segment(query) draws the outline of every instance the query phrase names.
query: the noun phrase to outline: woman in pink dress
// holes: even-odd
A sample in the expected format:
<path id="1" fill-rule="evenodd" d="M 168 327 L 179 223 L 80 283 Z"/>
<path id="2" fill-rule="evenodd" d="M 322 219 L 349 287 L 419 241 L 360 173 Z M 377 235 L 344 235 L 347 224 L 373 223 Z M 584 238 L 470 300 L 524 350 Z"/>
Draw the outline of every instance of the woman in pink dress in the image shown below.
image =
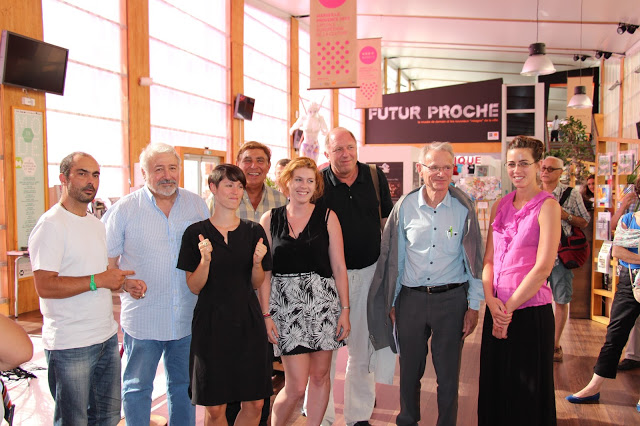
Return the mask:
<path id="1" fill-rule="evenodd" d="M 552 293 L 547 280 L 556 259 L 560 236 L 560 207 L 551 194 L 541 190 L 537 182 L 543 150 L 543 143 L 530 137 L 518 136 L 508 145 L 506 168 L 515 189 L 493 205 L 484 263 L 483 279 L 486 307 L 481 350 L 478 414 L 478 425 L 556 425 L 556 417 L 553 374 L 554 318 L 551 304 Z"/>

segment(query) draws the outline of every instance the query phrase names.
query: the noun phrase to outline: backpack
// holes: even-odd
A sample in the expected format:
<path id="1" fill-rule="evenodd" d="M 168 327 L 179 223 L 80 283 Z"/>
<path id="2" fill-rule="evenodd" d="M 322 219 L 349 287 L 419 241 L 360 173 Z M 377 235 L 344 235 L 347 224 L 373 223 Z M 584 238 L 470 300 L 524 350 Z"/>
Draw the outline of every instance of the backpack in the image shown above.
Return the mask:
<path id="1" fill-rule="evenodd" d="M 573 269 L 581 267 L 589 257 L 590 253 L 590 247 L 585 235 L 581 229 L 575 226 L 572 226 L 572 236 L 567 236 L 562 229 L 562 235 L 558 250 L 558 256 L 563 265 L 568 269 Z M 566 188 L 561 197 L 559 203 L 562 206 L 569 196 L 573 188 L 571 187 Z"/>

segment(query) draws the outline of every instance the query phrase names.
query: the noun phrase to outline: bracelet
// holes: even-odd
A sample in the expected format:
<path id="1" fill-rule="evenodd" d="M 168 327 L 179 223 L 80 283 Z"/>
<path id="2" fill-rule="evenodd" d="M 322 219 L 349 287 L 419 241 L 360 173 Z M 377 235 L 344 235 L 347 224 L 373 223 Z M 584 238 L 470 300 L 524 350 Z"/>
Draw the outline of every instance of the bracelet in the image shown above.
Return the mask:
<path id="1" fill-rule="evenodd" d="M 350 306 L 342 306 L 342 308 L 343 310 L 350 309 Z"/>
<path id="2" fill-rule="evenodd" d="M 122 286 L 122 290 L 123 292 L 127 292 L 128 294 L 128 291 L 126 289 L 126 279 L 125 279 Z"/>
<path id="3" fill-rule="evenodd" d="M 97 288 L 94 277 L 96 276 L 92 275 L 90 277 L 90 290 L 92 291 L 96 291 L 97 289 Z"/>
<path id="4" fill-rule="evenodd" d="M 265 313 L 263 313 L 263 317 L 266 318 L 270 318 L 271 316 L 271 314 L 267 312 Z"/>

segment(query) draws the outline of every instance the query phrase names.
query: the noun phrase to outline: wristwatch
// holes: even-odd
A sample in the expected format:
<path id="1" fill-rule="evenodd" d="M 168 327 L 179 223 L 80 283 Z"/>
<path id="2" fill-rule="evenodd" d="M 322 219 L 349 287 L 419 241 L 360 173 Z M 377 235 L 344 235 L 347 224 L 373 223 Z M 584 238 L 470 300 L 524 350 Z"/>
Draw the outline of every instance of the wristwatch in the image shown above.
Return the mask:
<path id="1" fill-rule="evenodd" d="M 566 219 L 567 222 L 570 223 L 572 221 L 573 217 L 571 214 L 568 214 L 567 218 Z"/>

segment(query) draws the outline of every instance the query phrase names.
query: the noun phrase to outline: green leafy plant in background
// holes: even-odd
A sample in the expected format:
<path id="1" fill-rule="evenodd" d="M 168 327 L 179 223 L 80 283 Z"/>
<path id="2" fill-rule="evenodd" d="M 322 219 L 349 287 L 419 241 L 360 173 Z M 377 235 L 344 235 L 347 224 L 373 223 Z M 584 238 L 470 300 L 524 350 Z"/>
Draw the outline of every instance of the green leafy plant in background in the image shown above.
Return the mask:
<path id="1" fill-rule="evenodd" d="M 278 189 L 276 184 L 268 175 L 265 180 L 265 184 L 270 187 L 277 190 Z"/>
<path id="2" fill-rule="evenodd" d="M 546 156 L 554 156 L 563 160 L 566 166 L 574 165 L 573 171 L 569 166 L 567 173 L 569 176 L 574 176 L 576 180 L 576 184 L 583 184 L 591 173 L 588 167 L 583 163 L 586 161 L 591 162 L 595 162 L 595 155 L 591 140 L 591 135 L 586 133 L 586 128 L 580 120 L 570 116 L 565 123 L 559 125 L 559 130 L 560 136 L 559 147 L 548 151 Z"/>
<path id="3" fill-rule="evenodd" d="M 632 172 L 633 173 L 628 174 L 626 180 L 628 185 L 634 185 L 637 179 L 637 174 L 640 167 L 640 160 L 639 160 L 636 165 Z"/>

